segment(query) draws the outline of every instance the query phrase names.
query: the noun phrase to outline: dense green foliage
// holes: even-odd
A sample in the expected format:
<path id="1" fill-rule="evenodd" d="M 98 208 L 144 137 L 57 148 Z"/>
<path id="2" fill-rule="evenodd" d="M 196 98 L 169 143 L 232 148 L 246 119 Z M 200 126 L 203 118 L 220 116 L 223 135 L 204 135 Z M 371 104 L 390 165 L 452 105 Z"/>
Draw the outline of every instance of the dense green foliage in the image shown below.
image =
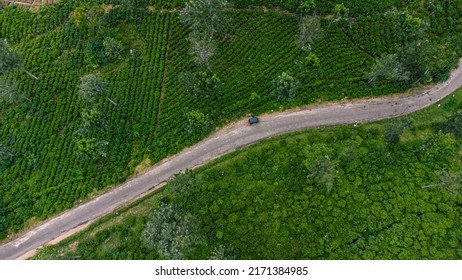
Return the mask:
<path id="1" fill-rule="evenodd" d="M 437 125 L 437 129 L 441 129 L 443 132 L 448 133 L 452 133 L 458 138 L 462 138 L 462 112 L 460 111 L 455 113 L 448 118 L 448 121 L 442 124 Z"/>
<path id="2" fill-rule="evenodd" d="M 403 6 L 413 1 L 410 0 L 387 0 L 383 1 L 367 0 L 315 0 L 315 10 L 323 14 L 332 12 L 336 4 L 346 3 L 344 4 L 354 15 L 361 14 L 366 14 L 383 11 L 395 7 Z M 271 8 L 278 8 L 294 12 L 300 11 L 298 10 L 304 0 L 230 0 L 229 2 L 237 8 L 245 8 L 250 6 L 254 6 L 258 7 L 263 6 Z M 159 6 L 166 8 L 179 7 L 183 7 L 185 0 L 134 0 L 134 2 L 143 3 L 149 3 L 150 5 Z M 111 2 L 118 2 L 120 1 L 114 0 Z"/>
<path id="3" fill-rule="evenodd" d="M 294 97 L 299 86 L 299 82 L 288 73 L 284 72 L 283 73 L 275 78 L 272 83 L 273 85 L 273 91 L 275 95 L 279 98 L 284 99 L 291 99 Z"/>
<path id="4" fill-rule="evenodd" d="M 0 14 L 3 37 L 18 43 L 17 48 L 24 54 L 26 66 L 39 75 L 41 80 L 36 81 L 18 74 L 17 78 L 21 81 L 18 89 L 34 101 L 15 106 L 2 106 L 2 117 L 0 131 L 2 143 L 13 148 L 17 154 L 16 162 L 1 174 L 2 201 L 5 206 L 7 226 L 16 231 L 31 216 L 42 218 L 72 206 L 74 202 L 84 198 L 92 191 L 122 181 L 134 171 L 126 169 L 130 161 L 134 158 L 134 165 L 142 159 L 146 143 L 152 136 L 159 96 L 165 51 L 166 36 L 170 14 L 148 13 L 140 10 L 137 16 L 121 7 L 103 17 L 104 24 L 98 34 L 92 35 L 76 27 L 72 21 L 55 22 L 68 7 L 59 5 L 37 14 L 17 9 L 5 9 Z M 100 105 L 105 113 L 106 133 L 99 132 L 99 137 L 111 140 L 108 155 L 103 161 L 93 164 L 88 160 L 81 161 L 76 154 L 77 145 L 74 132 L 79 128 L 82 109 L 86 106 L 77 95 L 79 79 L 85 73 L 89 73 L 94 66 L 84 62 L 95 55 L 102 58 L 97 66 L 108 83 L 107 95 L 118 103 L 117 107 L 106 101 Z M 127 47 L 123 60 L 117 64 L 106 63 L 103 42 L 106 37 L 114 37 Z M 45 17 L 37 26 L 29 25 L 25 31 L 30 35 L 16 36 L 27 21 L 35 17 Z M 46 31 L 40 28 L 42 24 L 47 24 L 46 18 L 52 22 Z M 128 48 L 133 48 L 133 55 L 128 54 Z M 124 24 L 113 24 L 120 21 Z"/>
<path id="5" fill-rule="evenodd" d="M 183 259 L 189 255 L 191 249 L 200 244 L 200 235 L 196 234 L 199 232 L 197 221 L 190 215 L 186 215 L 169 204 L 161 204 L 157 210 L 152 215 L 149 222 L 146 225 L 141 236 L 144 246 L 150 249 L 153 249 L 163 256 L 169 259 Z"/>
<path id="6" fill-rule="evenodd" d="M 213 257 L 218 248 L 224 249 L 222 258 L 241 259 L 462 259 L 462 234 L 461 211 L 462 199 L 461 152 L 462 142 L 451 133 L 446 134 L 432 128 L 454 122 L 453 114 L 459 115 L 462 110 L 462 89 L 455 96 L 448 97 L 442 104 L 407 117 L 365 125 L 320 129 L 275 138 L 228 155 L 195 171 L 180 175 L 171 180 L 161 193 L 144 202 L 144 210 L 140 210 L 139 205 L 131 210 L 111 215 L 106 220 L 110 223 L 98 223 L 91 229 L 56 246 L 51 246 L 40 252 L 37 258 L 72 258 L 77 255 L 83 258 L 169 258 L 169 254 L 156 255 L 160 248 L 150 250 L 145 238 L 141 239 L 143 223 L 157 223 L 159 228 L 168 229 L 169 234 L 159 234 L 153 240 L 159 244 L 171 244 L 177 238 L 184 235 L 184 222 L 180 219 L 196 220 L 195 229 L 190 231 L 189 240 L 201 241 L 185 247 L 182 257 L 201 259 Z M 402 135 L 393 145 L 388 145 L 387 130 L 390 126 L 404 127 Z M 315 169 L 333 175 L 327 180 L 321 176 L 310 176 Z M 111 218 L 124 221 L 111 224 Z M 410 127 L 411 119 L 415 124 L 415 128 Z M 169 215 L 159 215 L 167 211 Z"/>
<path id="7" fill-rule="evenodd" d="M 448 50 L 435 60 L 427 59 L 435 73 L 444 78 L 460 54 L 460 35 L 462 7 L 457 1 L 444 1 L 441 7 L 430 4 L 421 5 L 412 1 L 358 1 L 349 1 L 345 5 L 352 20 L 352 26 L 345 26 L 343 21 L 332 23 L 328 18 L 338 1 L 317 1 L 316 8 L 322 16 L 323 37 L 311 43 L 311 58 L 297 46 L 298 16 L 277 9 L 243 8 L 262 5 L 297 11 L 299 1 L 230 1 L 235 7 L 225 12 L 232 18 L 229 26 L 217 33 L 217 49 L 211 63 L 215 76 L 197 78 L 199 87 L 213 88 L 208 97 L 188 93 L 179 79 L 180 73 L 198 73 L 189 55 L 188 27 L 181 23 L 177 11 L 163 10 L 182 7 L 182 1 L 164 1 L 72 0 L 45 7 L 36 13 L 11 7 L 0 10 L 0 38 L 5 39 L 23 58 L 24 68 L 41 78 L 35 81 L 18 70 L 12 75 L 17 84 L 18 93 L 31 101 L 12 105 L 0 102 L 0 144 L 14 152 L 14 158 L 2 163 L 0 178 L 0 236 L 19 231 L 31 218 L 42 219 L 73 206 L 93 193 L 126 180 L 146 157 L 154 163 L 202 139 L 216 127 L 251 113 L 255 114 L 316 102 L 394 93 L 408 89 L 411 84 L 390 80 L 379 80 L 369 85 L 365 73 L 382 53 L 396 53 L 399 47 L 389 23 L 384 18 L 383 12 L 394 6 L 407 7 L 429 25 L 421 36 L 439 49 Z M 77 95 L 79 81 L 84 75 L 100 73 L 107 82 L 106 96 L 118 106 L 103 99 L 97 102 L 102 114 L 83 114 L 86 105 Z M 292 100 L 278 99 L 273 93 L 272 81 L 284 71 L 301 82 Z M 82 116 L 87 121 L 94 117 L 104 124 L 104 130 L 91 132 L 89 141 L 77 142 L 75 132 L 82 128 Z M 106 157 L 81 159 L 76 152 L 79 148 L 96 152 Z M 420 61 L 431 54 L 425 49 L 405 61 Z M 317 75 L 311 74 L 313 64 Z M 368 38 L 366 43 L 357 38 Z M 104 151 L 97 150 L 103 144 Z"/>

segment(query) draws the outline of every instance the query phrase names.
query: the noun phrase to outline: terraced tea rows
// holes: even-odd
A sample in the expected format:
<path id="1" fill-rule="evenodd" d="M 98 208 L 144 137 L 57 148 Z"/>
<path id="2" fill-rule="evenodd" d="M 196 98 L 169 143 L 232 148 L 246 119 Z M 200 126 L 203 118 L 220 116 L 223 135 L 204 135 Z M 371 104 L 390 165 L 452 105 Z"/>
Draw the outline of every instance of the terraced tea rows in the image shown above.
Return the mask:
<path id="1" fill-rule="evenodd" d="M 232 17 L 231 26 L 220 33 L 218 51 L 211 64 L 221 82 L 215 95 L 208 97 L 193 96 L 186 94 L 178 78 L 181 72 L 196 70 L 188 54 L 187 28 L 179 22 L 178 13 L 183 1 L 134 1 L 139 5 L 126 5 L 119 1 L 82 1 L 72 0 L 62 2 L 35 12 L 9 7 L 0 11 L 0 38 L 4 38 L 23 54 L 25 67 L 41 79 L 34 80 L 20 73 L 15 73 L 19 90 L 30 99 L 13 106 L 0 102 L 0 142 L 14 152 L 13 161 L 0 173 L 0 237 L 19 230 L 32 218 L 43 219 L 72 206 L 95 192 L 126 180 L 141 166 L 152 164 L 193 144 L 207 136 L 213 129 L 243 116 L 287 108 L 314 102 L 385 94 L 402 91 L 410 86 L 385 80 L 370 85 L 365 78 L 365 72 L 374 62 L 375 56 L 383 52 L 392 54 L 396 49 L 388 24 L 378 12 L 390 8 L 395 4 L 404 5 L 409 1 L 383 1 L 373 8 L 370 1 L 347 2 L 352 14 L 366 14 L 354 21 L 350 30 L 331 23 L 328 14 L 336 2 L 317 1 L 318 11 L 327 15 L 323 18 L 324 36 L 314 43 L 312 52 L 319 57 L 321 65 L 318 74 L 304 73 L 298 64 L 306 55 L 297 46 L 298 18 L 292 14 L 274 9 L 240 9 L 244 7 L 262 5 L 264 1 L 233 1 L 236 7 L 226 12 Z M 107 96 L 116 102 L 117 106 L 103 100 L 100 105 L 105 116 L 105 128 L 97 135 L 109 142 L 107 156 L 96 161 L 82 160 L 76 156 L 75 132 L 78 128 L 83 105 L 76 95 L 79 78 L 88 73 L 100 73 L 108 82 Z M 283 72 L 288 72 L 301 82 L 301 86 L 293 100 L 280 100 L 273 94 L 272 81 Z M 98 24 L 87 30 L 76 23 L 76 7 L 94 11 Z M 187 131 L 188 112 L 201 112 L 210 122 L 204 131 Z M 115 60 L 107 59 L 102 46 L 106 38 L 118 39 L 124 47 L 123 53 Z M 265 1 L 265 5 L 294 11 L 298 1 Z"/>

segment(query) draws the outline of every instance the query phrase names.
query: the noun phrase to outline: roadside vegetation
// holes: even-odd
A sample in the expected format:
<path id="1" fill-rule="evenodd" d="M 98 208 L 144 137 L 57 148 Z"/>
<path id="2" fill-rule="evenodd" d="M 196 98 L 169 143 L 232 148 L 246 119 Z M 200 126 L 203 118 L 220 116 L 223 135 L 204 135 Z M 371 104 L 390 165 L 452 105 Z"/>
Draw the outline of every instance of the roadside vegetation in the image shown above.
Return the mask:
<path id="1" fill-rule="evenodd" d="M 0 38 L 1 42 L 0 83 L 0 240 L 10 236 L 23 228 L 65 210 L 127 179 L 143 166 L 155 163 L 203 139 L 216 128 L 244 116 L 294 107 L 311 103 L 390 94 L 446 79 L 461 55 L 462 6 L 459 1 L 364 1 L 253 1 L 216 1 L 217 8 L 207 12 L 220 17 L 212 29 L 203 29 L 209 24 L 198 21 L 193 8 L 187 5 L 197 1 L 169 1 L 69 0 L 32 12 L 11 6 L 0 9 Z M 329 154 L 329 161 L 322 157 L 317 164 L 305 163 L 307 180 L 322 182 L 334 191 L 342 163 L 336 154 L 339 147 L 324 147 L 310 141 L 306 143 L 315 155 Z M 230 232 L 220 228 L 214 235 L 226 239 Z M 245 253 L 234 253 L 236 257 L 246 257 Z M 213 249 L 206 246 L 203 256 Z"/>
<path id="2" fill-rule="evenodd" d="M 460 259 L 462 255 L 462 225 L 461 221 L 462 185 L 461 136 L 462 88 L 439 104 L 408 116 L 367 124 L 315 129 L 274 138 L 225 156 L 198 169 L 176 176 L 160 191 L 131 207 L 110 215 L 97 222 L 88 229 L 54 246 L 45 247 L 33 258 L 40 259 L 288 259 Z"/>

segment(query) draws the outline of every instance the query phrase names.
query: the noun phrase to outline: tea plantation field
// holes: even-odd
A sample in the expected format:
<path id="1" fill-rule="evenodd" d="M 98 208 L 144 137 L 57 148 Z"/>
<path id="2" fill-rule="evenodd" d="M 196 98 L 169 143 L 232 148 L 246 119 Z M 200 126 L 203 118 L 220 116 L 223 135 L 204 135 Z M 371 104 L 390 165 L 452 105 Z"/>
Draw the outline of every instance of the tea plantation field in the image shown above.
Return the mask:
<path id="1" fill-rule="evenodd" d="M 406 117 L 363 125 L 316 129 L 273 138 L 228 155 L 194 171 L 179 175 L 170 181 L 164 189 L 130 207 L 109 215 L 92 225 L 86 230 L 58 244 L 41 250 L 34 258 L 39 259 L 219 259 L 460 259 L 462 255 L 462 226 L 461 222 L 462 184 L 461 137 L 462 89 L 439 104 Z M 313 173 L 315 166 L 331 176 L 329 181 Z M 403 128 L 396 138 L 389 137 L 397 127 Z M 456 121 L 460 127 L 453 129 Z M 153 240 L 154 246 L 145 240 Z"/>
<path id="2" fill-rule="evenodd" d="M 350 23 L 332 21 L 332 9 L 342 1 L 317 1 L 316 10 L 321 18 L 322 36 L 314 42 L 311 51 L 319 58 L 320 64 L 315 74 L 307 74 L 300 65 L 306 55 L 296 44 L 298 29 L 298 1 L 230 1 L 235 5 L 226 12 L 231 19 L 230 24 L 218 33 L 219 42 L 212 66 L 220 81 L 216 92 L 207 98 L 187 94 L 179 80 L 180 73 L 196 70 L 189 55 L 188 28 L 180 22 L 178 12 L 183 6 L 183 1 L 163 1 L 71 0 L 43 7 L 38 11 L 29 11 L 9 6 L 0 10 L 0 36 L 22 55 L 24 67 L 40 79 L 36 80 L 19 71 L 11 74 L 24 98 L 15 104 L 0 101 L 0 145 L 8 150 L 0 162 L 0 239 L 73 206 L 125 180 L 140 170 L 201 140 L 216 128 L 245 116 L 319 102 L 397 93 L 425 83 L 421 81 L 413 84 L 384 79 L 371 83 L 366 77 L 367 72 L 381 55 L 398 51 L 409 38 L 398 39 L 387 14 L 394 6 L 422 19 L 427 24 L 421 40 L 436 47 L 438 52 L 433 69 L 440 71 L 433 76 L 435 81 L 444 79 L 461 56 L 462 5 L 457 1 L 379 1 L 348 1 Z M 107 95 L 116 105 L 106 100 L 100 100 L 103 116 L 103 127 L 92 135 L 108 141 L 104 157 L 95 160 L 83 159 L 77 155 L 76 132 L 79 128 L 85 103 L 77 96 L 79 79 L 86 74 L 98 74 L 108 82 Z M 300 88 L 292 100 L 278 99 L 273 93 L 272 81 L 283 72 L 288 72 L 300 81 Z M 190 112 L 203 114 L 207 121 L 204 129 L 192 130 L 188 127 Z M 103 50 L 108 38 L 118 41 L 122 47 L 118 55 L 110 55 Z M 240 257 L 250 257 L 243 252 Z"/>

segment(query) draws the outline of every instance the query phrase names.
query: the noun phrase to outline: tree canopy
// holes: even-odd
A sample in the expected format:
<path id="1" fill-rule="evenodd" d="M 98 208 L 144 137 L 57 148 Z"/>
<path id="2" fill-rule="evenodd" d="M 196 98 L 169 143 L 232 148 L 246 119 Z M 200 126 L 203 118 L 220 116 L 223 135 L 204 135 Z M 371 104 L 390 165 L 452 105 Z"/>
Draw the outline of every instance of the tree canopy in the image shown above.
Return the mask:
<path id="1" fill-rule="evenodd" d="M 76 154 L 82 159 L 95 160 L 102 157 L 106 157 L 106 153 L 105 149 L 109 142 L 100 138 L 103 137 L 104 120 L 103 115 L 100 110 L 100 105 L 98 101 L 100 98 L 104 97 L 116 106 L 117 104 L 111 100 L 105 95 L 107 88 L 107 82 L 101 77 L 93 74 L 89 74 L 82 77 L 78 86 L 78 95 L 85 103 L 85 107 L 82 111 L 79 128 L 74 134 L 76 138 L 73 140 L 76 142 L 77 146 Z"/>
<path id="2" fill-rule="evenodd" d="M 311 50 L 313 42 L 321 36 L 322 31 L 321 22 L 319 17 L 313 16 L 305 16 L 300 19 L 299 27 L 298 40 L 297 42 L 301 49 L 305 51 Z"/>
<path id="3" fill-rule="evenodd" d="M 19 69 L 38 81 L 38 77 L 26 70 L 22 64 L 22 58 L 20 54 L 16 51 L 12 49 L 8 42 L 4 39 L 0 39 L 0 73 L 5 75 L 12 72 L 16 69 Z"/>
<path id="4" fill-rule="evenodd" d="M 1 143 L 0 144 L 0 172 L 3 172 L 11 163 L 14 157 L 14 154 L 9 147 L 5 146 Z"/>
<path id="5" fill-rule="evenodd" d="M 369 82 L 376 82 L 377 80 L 384 79 L 400 81 L 408 81 L 410 78 L 410 73 L 403 65 L 398 59 L 398 54 L 390 54 L 388 55 L 384 55 L 378 59 L 376 59 L 376 63 L 372 67 L 370 71 L 367 75 Z"/>
<path id="6" fill-rule="evenodd" d="M 437 127 L 439 129 L 446 133 L 452 133 L 458 138 L 462 138 L 462 110 L 458 110 L 460 111 L 457 111 L 447 118 L 447 120 L 442 124 L 438 124 Z"/>
<path id="7" fill-rule="evenodd" d="M 189 27 L 190 31 L 188 36 L 188 40 L 191 44 L 190 49 L 190 54 L 194 62 L 200 67 L 204 67 L 209 71 L 211 68 L 211 60 L 215 53 L 216 49 L 216 36 L 217 32 L 227 26 L 230 18 L 222 11 L 230 6 L 227 0 L 187 0 L 185 6 L 180 12 L 180 18 L 181 22 Z"/>
<path id="8" fill-rule="evenodd" d="M 228 23 L 228 19 L 227 15 L 223 13 L 223 10 L 230 7 L 229 1 L 225 0 L 185 0 L 185 6 L 180 12 L 180 17 L 181 21 L 189 27 L 191 31 L 200 33 L 207 34 L 211 37 L 215 35 L 218 30 Z"/>
<path id="9" fill-rule="evenodd" d="M 15 69 L 20 67 L 21 63 L 21 57 L 18 52 L 14 51 L 5 39 L 0 39 L 0 72 L 1 74 L 5 74 L 14 70 Z"/>
<path id="10" fill-rule="evenodd" d="M 8 104 L 14 104 L 18 103 L 24 99 L 31 101 L 24 96 L 24 95 L 19 92 L 15 83 L 13 82 L 8 81 L 5 76 L 0 76 L 0 101 L 4 101 Z"/>
<path id="11" fill-rule="evenodd" d="M 107 84 L 103 78 L 99 76 L 93 74 L 89 74 L 84 76 L 80 79 L 80 83 L 78 86 L 78 90 L 77 94 L 82 100 L 88 103 L 94 103 L 96 100 L 104 95 L 107 89 Z"/>
<path id="12" fill-rule="evenodd" d="M 327 191 L 331 191 L 334 185 L 334 181 L 337 176 L 337 170 L 338 160 L 334 158 L 335 151 L 323 143 L 317 143 L 310 145 L 306 146 L 304 150 L 306 158 L 303 162 L 308 171 L 307 179 L 313 177 L 318 185 L 327 189 Z"/>
<path id="13" fill-rule="evenodd" d="M 281 99 L 286 99 L 288 100 L 293 99 L 297 91 L 300 86 L 300 82 L 295 78 L 291 76 L 289 72 L 283 72 L 283 73 L 275 78 L 272 83 L 273 85 L 273 91 L 276 96 Z"/>
<path id="14" fill-rule="evenodd" d="M 198 230 L 197 223 L 191 215 L 184 215 L 180 210 L 173 206 L 168 204 L 162 204 L 151 214 L 151 221 L 147 223 L 141 237 L 145 246 L 152 249 L 156 249 L 163 257 L 170 259 L 184 259 L 195 243 L 200 242 L 200 238 L 197 234 Z"/>

